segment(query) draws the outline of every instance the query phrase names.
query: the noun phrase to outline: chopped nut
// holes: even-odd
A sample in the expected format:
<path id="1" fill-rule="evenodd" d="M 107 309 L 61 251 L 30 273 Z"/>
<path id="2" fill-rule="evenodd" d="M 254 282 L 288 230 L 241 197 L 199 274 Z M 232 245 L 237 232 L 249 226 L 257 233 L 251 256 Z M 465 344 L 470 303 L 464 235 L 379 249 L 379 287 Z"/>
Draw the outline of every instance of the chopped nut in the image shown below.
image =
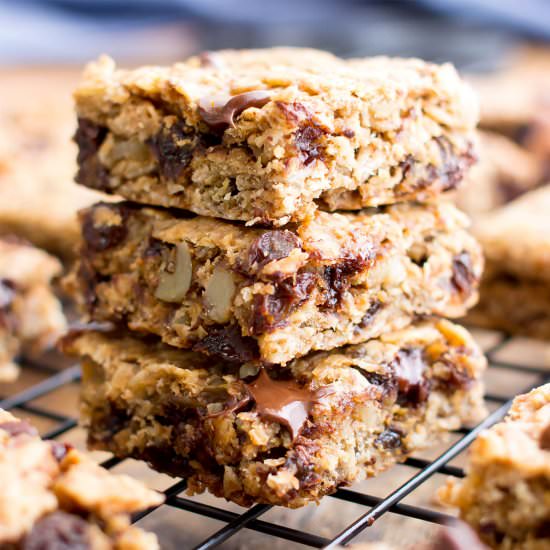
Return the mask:
<path id="1" fill-rule="evenodd" d="M 155 295 L 158 299 L 169 302 L 177 302 L 182 300 L 188 291 L 191 283 L 192 273 L 192 261 L 188 246 L 183 242 L 178 244 L 176 248 L 175 265 L 172 272 L 164 271 L 160 274 L 159 283 L 156 290 Z"/>
<path id="2" fill-rule="evenodd" d="M 218 265 L 214 269 L 213 273 L 206 286 L 205 293 L 205 298 L 208 305 L 208 314 L 211 319 L 219 323 L 224 323 L 228 321 L 230 316 L 231 305 L 235 292 L 236 288 L 233 274 L 223 267 Z"/>
<path id="3" fill-rule="evenodd" d="M 245 364 L 240 367 L 239 372 L 239 378 L 242 378 L 241 379 L 257 375 L 260 367 L 257 365 Z"/>

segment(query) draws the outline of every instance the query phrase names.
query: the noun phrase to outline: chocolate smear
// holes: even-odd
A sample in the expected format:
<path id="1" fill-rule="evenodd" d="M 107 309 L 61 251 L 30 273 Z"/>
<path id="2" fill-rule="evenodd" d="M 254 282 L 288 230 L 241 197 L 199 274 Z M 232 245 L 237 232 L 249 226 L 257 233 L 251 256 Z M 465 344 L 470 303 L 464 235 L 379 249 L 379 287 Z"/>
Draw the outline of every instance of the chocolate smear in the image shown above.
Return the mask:
<path id="1" fill-rule="evenodd" d="M 263 367 L 257 378 L 246 386 L 252 398 L 255 402 L 255 411 L 262 417 L 268 420 L 279 423 L 288 429 L 293 440 L 299 435 L 309 415 L 312 405 L 319 397 L 308 389 L 302 388 L 293 380 L 276 380 L 271 378 Z"/>
<path id="2" fill-rule="evenodd" d="M 423 355 L 422 350 L 418 348 L 410 348 L 399 351 L 392 363 L 394 368 L 394 375 L 398 385 L 399 401 L 413 405 L 417 405 L 426 401 L 429 394 L 429 385 L 428 381 L 424 379 L 423 375 L 426 365 Z"/>
<path id="3" fill-rule="evenodd" d="M 542 431 L 540 435 L 539 444 L 539 445 L 541 449 L 550 451 L 550 424 L 548 424 Z"/>
<path id="4" fill-rule="evenodd" d="M 222 132 L 229 127 L 235 127 L 234 119 L 246 109 L 252 107 L 262 108 L 270 99 L 270 92 L 260 90 L 242 93 L 229 98 L 218 96 L 209 96 L 201 98 L 199 102 L 199 112 L 201 117 L 208 126 L 213 130 Z"/>

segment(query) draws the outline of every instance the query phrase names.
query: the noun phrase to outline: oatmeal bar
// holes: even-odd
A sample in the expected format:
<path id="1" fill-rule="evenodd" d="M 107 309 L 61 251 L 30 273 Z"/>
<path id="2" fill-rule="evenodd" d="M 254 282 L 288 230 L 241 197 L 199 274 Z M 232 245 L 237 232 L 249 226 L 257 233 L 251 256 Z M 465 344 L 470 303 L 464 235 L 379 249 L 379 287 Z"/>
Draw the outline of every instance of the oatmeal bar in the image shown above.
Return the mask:
<path id="1" fill-rule="evenodd" d="M 65 443 L 41 440 L 35 428 L 25 421 L 18 420 L 8 412 L 0 409 L 0 477 L 1 481 L 0 502 L 0 547 L 15 550 L 50 549 L 129 550 L 155 550 L 159 548 L 156 536 L 130 525 L 130 514 L 162 503 L 162 496 L 144 487 L 141 483 L 123 475 L 113 475 Z"/>
<path id="2" fill-rule="evenodd" d="M 450 482 L 440 492 L 441 498 L 446 502 L 459 508 L 461 517 L 473 526 L 483 540 L 493 548 L 505 550 L 547 550 L 550 545 L 550 384 L 547 384 L 516 398 L 506 419 L 480 435 L 471 447 L 467 476 L 462 482 Z"/>
<path id="3" fill-rule="evenodd" d="M 469 315 L 470 320 L 478 325 L 541 338 L 550 338 L 550 184 L 525 195 L 481 220 L 475 227 L 475 232 L 483 247 L 487 261 L 487 268 L 483 277 L 480 292 L 480 303 Z"/>
<path id="4" fill-rule="evenodd" d="M 102 194 L 74 185 L 73 180 L 76 168 L 76 147 L 71 141 L 75 126 L 70 94 L 75 76 L 65 72 L 42 69 L 31 74 L 23 70 L 9 70 L 0 68 L 0 78 L 2 82 L 2 100 L 0 104 L 0 235 L 14 234 L 64 258 L 70 258 L 79 235 L 76 211 L 102 199 Z M 33 89 L 40 89 L 40 101 L 29 101 L 29 92 Z"/>
<path id="5" fill-rule="evenodd" d="M 81 213 L 84 246 L 68 286 L 93 320 L 127 324 L 131 330 L 155 333 L 170 345 L 198 350 L 238 361 L 259 357 L 268 363 L 283 364 L 314 349 L 328 349 L 378 336 L 381 332 L 403 328 L 416 315 L 461 316 L 475 301 L 483 262 L 477 242 L 465 231 L 466 218 L 450 204 L 419 205 L 403 204 L 353 214 L 317 212 L 310 221 L 283 229 L 248 228 L 229 222 L 202 217 L 182 218 L 162 210 L 136 207 L 124 202 L 116 205 L 100 203 Z"/>
<path id="6" fill-rule="evenodd" d="M 52 279 L 61 273 L 61 265 L 57 259 L 40 250 L 13 238 L 0 238 L 0 382 L 12 381 L 17 375 L 18 369 L 13 360 L 20 354 L 33 357 L 51 346 L 65 330 L 66 324 L 60 303 L 54 294 L 50 285 Z"/>
<path id="7" fill-rule="evenodd" d="M 544 182 L 545 171 L 544 165 L 537 156 L 519 146 L 507 137 L 491 132 L 480 132 L 479 161 L 468 174 L 463 184 L 453 195 L 455 204 L 474 219 L 482 219 L 485 214 L 513 200 Z"/>
<path id="8" fill-rule="evenodd" d="M 471 89 L 461 81 L 452 65 L 438 66 L 414 59 L 376 58 L 344 61 L 329 54 L 307 49 L 277 49 L 273 50 L 222 51 L 196 57 L 169 67 L 143 67 L 132 71 L 117 69 L 111 59 L 103 58 L 89 66 L 75 95 L 79 125 L 75 138 L 79 146 L 77 182 L 142 203 L 186 209 L 202 215 L 278 226 L 307 218 L 318 207 L 325 210 L 353 209 L 414 199 L 425 200 L 456 186 L 475 158 L 471 135 L 477 121 L 477 103 Z"/>
<path id="9" fill-rule="evenodd" d="M 191 494 L 207 490 L 246 506 L 258 501 L 297 508 L 366 476 L 373 476 L 467 422 L 483 414 L 481 377 L 486 361 L 466 330 L 444 320 L 419 323 L 400 332 L 386 333 L 377 340 L 324 352 L 317 352 L 291 362 L 285 370 L 255 364 L 218 361 L 201 354 L 180 350 L 157 342 L 143 341 L 127 335 L 83 331 L 68 335 L 64 341 L 64 350 L 81 356 L 83 368 L 82 419 L 89 432 L 89 447 L 111 451 L 117 456 L 143 459 L 160 471 L 186 478 Z"/>

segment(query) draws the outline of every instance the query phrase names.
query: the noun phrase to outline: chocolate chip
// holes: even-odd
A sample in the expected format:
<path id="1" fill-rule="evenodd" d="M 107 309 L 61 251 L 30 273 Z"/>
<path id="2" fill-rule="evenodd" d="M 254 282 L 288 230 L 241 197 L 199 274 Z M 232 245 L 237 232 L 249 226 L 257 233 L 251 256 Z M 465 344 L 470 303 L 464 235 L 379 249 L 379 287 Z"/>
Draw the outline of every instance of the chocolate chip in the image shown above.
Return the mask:
<path id="1" fill-rule="evenodd" d="M 299 153 L 299 155 L 304 165 L 308 165 L 317 159 L 321 159 L 324 154 L 324 147 L 320 144 L 319 140 L 326 132 L 320 127 L 312 123 L 307 123 L 297 130 L 294 135 L 294 141 Z"/>
<path id="2" fill-rule="evenodd" d="M 254 296 L 253 307 L 250 328 L 252 334 L 259 335 L 274 329 L 285 325 L 290 314 L 304 303 L 309 298 L 318 278 L 313 273 L 305 272 L 298 272 L 294 278 L 290 278 L 274 283 L 275 291 L 271 294 L 258 294 Z"/>
<path id="3" fill-rule="evenodd" d="M 467 295 L 471 293 L 472 286 L 475 282 L 476 278 L 473 272 L 471 258 L 468 252 L 464 251 L 453 257 L 451 283 L 460 293 Z"/>
<path id="4" fill-rule="evenodd" d="M 398 398 L 399 402 L 415 406 L 426 401 L 429 395 L 430 386 L 428 381 L 423 376 L 426 366 L 422 350 L 418 348 L 403 349 L 399 351 L 391 364 L 393 368 L 394 376 L 398 386 Z"/>
<path id="5" fill-rule="evenodd" d="M 217 357 L 232 362 L 247 362 L 258 358 L 259 354 L 257 343 L 254 339 L 250 337 L 242 336 L 240 329 L 237 325 L 230 325 L 225 327 L 214 327 L 209 330 L 208 334 L 193 347 L 193 350 Z"/>
<path id="6" fill-rule="evenodd" d="M 432 550 L 488 550 L 486 546 L 480 541 L 476 533 L 466 524 L 460 521 L 455 521 L 452 526 L 441 529 L 434 540 Z"/>
<path id="7" fill-rule="evenodd" d="M 78 146 L 77 160 L 79 168 L 75 179 L 78 183 L 94 189 L 109 191 L 109 181 L 107 169 L 100 162 L 97 156 L 97 152 L 107 135 L 108 129 L 98 125 L 90 120 L 85 118 L 79 118 L 76 132 L 73 139 Z"/>
<path id="8" fill-rule="evenodd" d="M 87 211 L 82 222 L 82 233 L 84 240 L 86 246 L 94 251 L 101 252 L 119 245 L 127 237 L 127 230 L 126 223 L 128 215 L 128 210 L 122 205 L 115 205 L 104 203 L 99 203 L 91 209 Z M 108 223 L 96 225 L 95 220 L 95 214 L 101 208 L 112 210 L 113 216 L 120 217 L 120 223 L 116 224 Z"/>
<path id="9" fill-rule="evenodd" d="M 67 443 L 60 442 L 56 441 L 51 441 L 50 444 L 52 453 L 57 462 L 61 462 L 65 457 L 70 450 L 73 449 L 73 446 Z"/>
<path id="10" fill-rule="evenodd" d="M 23 541 L 22 546 L 22 550 L 87 550 L 91 548 L 89 536 L 89 525 L 85 520 L 75 515 L 72 515 L 62 511 L 56 511 L 44 517 L 36 522 L 32 529 L 26 536 Z"/>
<path id="11" fill-rule="evenodd" d="M 539 444 L 540 448 L 544 450 L 549 450 L 550 452 L 550 424 L 548 424 L 542 431 L 540 435 Z"/>
<path id="12" fill-rule="evenodd" d="M 286 230 L 274 230 L 267 231 L 255 240 L 249 248 L 245 270 L 249 272 L 258 270 L 270 262 L 279 260 L 288 256 L 292 250 L 301 248 L 301 241 L 293 232 Z"/>
<path id="13" fill-rule="evenodd" d="M 402 434 L 399 429 L 388 429 L 381 433 L 375 440 L 374 444 L 382 447 L 385 449 L 396 449 L 401 446 Z"/>
<path id="14" fill-rule="evenodd" d="M 0 423 L 0 430 L 6 431 L 12 437 L 16 437 L 20 435 L 38 436 L 38 431 L 32 425 L 25 421 L 8 421 L 6 422 Z"/>
<path id="15" fill-rule="evenodd" d="M 158 133 L 148 141 L 148 143 L 159 162 L 159 169 L 162 176 L 167 179 L 172 180 L 177 180 L 189 165 L 192 159 L 193 153 L 199 145 L 199 137 L 192 135 L 192 130 L 182 122 L 177 122 L 169 126 L 165 124 Z"/>
<path id="16" fill-rule="evenodd" d="M 158 239 L 152 238 L 154 237 L 149 237 L 149 241 L 147 246 L 143 253 L 143 258 L 156 258 L 162 256 L 163 252 L 166 248 L 166 243 Z"/>
<path id="17" fill-rule="evenodd" d="M 288 429 L 293 440 L 298 436 L 308 418 L 311 407 L 316 400 L 315 394 L 308 389 L 300 387 L 295 380 L 276 380 L 270 377 L 266 370 L 261 368 L 258 377 L 252 382 L 245 385 L 255 403 L 255 410 L 260 417 L 283 425 Z"/>
<path id="18" fill-rule="evenodd" d="M 255 107 L 260 108 L 269 102 L 271 94 L 267 91 L 261 90 L 242 93 L 229 98 L 205 97 L 199 101 L 199 114 L 206 124 L 212 129 L 218 132 L 222 132 L 229 127 L 235 127 L 235 118 L 245 110 L 251 107 Z"/>

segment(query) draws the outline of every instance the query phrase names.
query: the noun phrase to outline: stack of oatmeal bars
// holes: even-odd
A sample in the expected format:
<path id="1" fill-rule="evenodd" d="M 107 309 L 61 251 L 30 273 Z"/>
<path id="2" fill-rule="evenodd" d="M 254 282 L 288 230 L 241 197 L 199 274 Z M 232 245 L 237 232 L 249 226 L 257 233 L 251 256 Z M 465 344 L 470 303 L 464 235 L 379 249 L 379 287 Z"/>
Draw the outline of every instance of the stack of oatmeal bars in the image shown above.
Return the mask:
<path id="1" fill-rule="evenodd" d="M 445 319 L 462 316 L 475 303 L 483 261 L 479 246 L 468 232 L 466 217 L 441 196 L 458 185 L 475 159 L 472 141 L 478 113 L 475 98 L 450 65 L 437 66 L 417 60 L 378 58 L 345 61 L 315 50 L 276 49 L 206 53 L 170 67 L 145 67 L 129 71 L 119 69 L 106 57 L 89 66 L 77 91 L 79 184 L 123 197 L 125 202 L 97 204 L 81 212 L 82 243 L 79 258 L 67 282 L 89 320 L 108 324 L 70 334 L 63 343 L 66 350 L 83 358 L 82 412 L 90 447 L 145 460 L 160 471 L 186 478 L 190 492 L 208 491 L 244 505 L 261 502 L 299 507 L 366 476 L 374 475 L 483 413 L 481 376 L 486 362 L 468 332 Z"/>

